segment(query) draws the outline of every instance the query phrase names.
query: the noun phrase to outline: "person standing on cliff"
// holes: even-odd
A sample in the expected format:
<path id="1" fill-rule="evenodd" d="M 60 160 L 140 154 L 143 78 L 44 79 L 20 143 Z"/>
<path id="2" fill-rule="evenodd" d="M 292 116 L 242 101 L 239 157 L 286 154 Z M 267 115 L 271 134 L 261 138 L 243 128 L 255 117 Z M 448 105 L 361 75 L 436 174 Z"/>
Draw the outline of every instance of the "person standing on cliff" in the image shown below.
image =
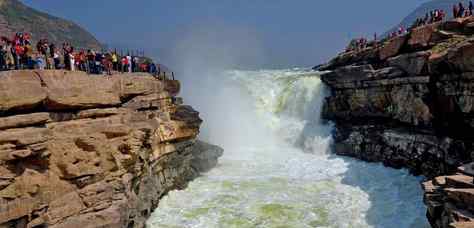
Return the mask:
<path id="1" fill-rule="evenodd" d="M 469 1 L 469 16 L 472 16 L 473 14 L 474 6 L 472 2 L 473 1 Z"/>
<path id="2" fill-rule="evenodd" d="M 464 6 L 462 2 L 459 2 L 459 6 L 458 17 L 463 17 L 465 9 Z"/>
<path id="3" fill-rule="evenodd" d="M 21 57 L 23 54 L 24 49 L 20 44 L 16 44 L 13 48 L 12 54 L 13 53 L 14 53 L 15 63 L 15 69 L 17 70 L 21 69 Z"/>
<path id="4" fill-rule="evenodd" d="M 6 58 L 6 43 L 4 42 L 2 42 L 2 45 L 0 47 L 0 71 L 6 70 L 7 69 Z"/>
<path id="5" fill-rule="evenodd" d="M 130 54 L 127 54 L 126 58 L 127 60 L 127 65 L 129 74 L 130 73 L 132 73 L 132 63 L 131 65 L 132 61 L 132 56 L 131 58 Z"/>
<path id="6" fill-rule="evenodd" d="M 109 53 L 107 53 L 103 59 L 102 61 L 103 61 L 102 63 L 103 65 L 107 75 L 112 75 L 112 69 L 113 65 L 112 60 L 112 55 Z"/>
<path id="7" fill-rule="evenodd" d="M 33 46 L 28 42 L 30 41 L 25 41 L 25 45 L 24 47 L 25 49 L 24 54 L 25 58 L 25 62 L 27 66 L 28 69 L 32 69 L 34 68 L 33 59 Z"/>
<path id="8" fill-rule="evenodd" d="M 459 13 L 459 9 L 456 3 L 455 5 L 454 3 L 453 8 L 453 16 L 454 18 L 458 18 Z"/>
<path id="9" fill-rule="evenodd" d="M 127 63 L 126 61 L 127 61 L 125 56 L 122 56 L 121 61 L 121 73 L 125 73 L 125 71 Z"/>
<path id="10" fill-rule="evenodd" d="M 111 58 L 113 66 L 113 70 L 115 71 L 119 71 L 118 68 L 118 57 L 116 51 L 112 52 Z"/>
<path id="11" fill-rule="evenodd" d="M 53 56 L 52 56 L 54 63 L 54 68 L 56 69 L 60 69 L 60 57 L 59 53 L 56 49 L 56 48 L 53 47 Z"/>
<path id="12" fill-rule="evenodd" d="M 95 55 L 94 51 L 89 49 L 87 52 L 87 71 L 90 75 L 91 74 L 95 73 Z"/>
<path id="13" fill-rule="evenodd" d="M 67 43 L 63 43 L 63 51 L 64 61 L 64 65 L 67 70 L 70 70 L 70 64 L 71 66 L 70 61 L 71 63 L 70 59 L 69 50 L 70 52 L 69 48 L 69 44 Z"/>
<path id="14" fill-rule="evenodd" d="M 55 43 L 51 43 L 49 47 L 50 53 L 49 53 L 51 58 L 54 58 L 54 54 L 56 50 L 56 48 L 54 44 Z"/>

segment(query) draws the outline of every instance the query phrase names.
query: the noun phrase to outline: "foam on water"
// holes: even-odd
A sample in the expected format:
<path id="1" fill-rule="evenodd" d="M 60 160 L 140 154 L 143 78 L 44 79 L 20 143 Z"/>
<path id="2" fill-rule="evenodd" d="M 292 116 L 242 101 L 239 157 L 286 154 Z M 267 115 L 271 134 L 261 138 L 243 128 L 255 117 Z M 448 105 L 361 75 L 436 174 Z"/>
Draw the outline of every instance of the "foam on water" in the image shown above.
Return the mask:
<path id="1" fill-rule="evenodd" d="M 223 128 L 208 134 L 211 141 L 224 147 L 225 155 L 221 158 L 219 166 L 190 184 L 186 190 L 171 192 L 160 201 L 159 207 L 148 222 L 150 228 L 200 228 L 293 227 L 297 228 L 314 227 L 427 227 L 419 180 L 403 170 L 392 170 L 377 164 L 370 164 L 332 155 L 328 151 L 331 140 L 330 134 L 331 126 L 320 121 L 319 116 L 325 91 L 317 74 L 297 69 L 280 71 L 233 71 L 223 74 L 231 85 L 218 86 L 223 90 L 214 92 L 218 97 L 225 96 L 228 102 L 219 102 L 222 118 L 215 118 L 226 122 L 212 124 L 209 128 Z M 250 107 L 251 116 L 247 111 Z"/>

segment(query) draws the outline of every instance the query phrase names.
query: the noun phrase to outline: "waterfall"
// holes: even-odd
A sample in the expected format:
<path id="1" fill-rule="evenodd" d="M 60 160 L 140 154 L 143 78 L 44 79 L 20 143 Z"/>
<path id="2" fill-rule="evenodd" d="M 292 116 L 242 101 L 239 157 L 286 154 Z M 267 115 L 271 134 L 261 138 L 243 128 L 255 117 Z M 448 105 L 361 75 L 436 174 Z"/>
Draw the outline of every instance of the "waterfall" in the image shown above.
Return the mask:
<path id="1" fill-rule="evenodd" d="M 320 114 L 326 91 L 317 73 L 301 69 L 288 70 L 228 71 L 221 73 L 218 80 L 212 80 L 212 87 L 195 85 L 196 89 L 190 96 L 191 104 L 201 111 L 205 122 L 202 138 L 225 148 L 225 154 L 218 167 L 191 183 L 186 190 L 171 192 L 160 201 L 159 207 L 148 222 L 150 228 L 200 228 L 293 227 L 297 228 L 316 227 L 426 227 L 425 212 L 418 178 L 409 175 L 407 171 L 388 169 L 379 164 L 370 164 L 333 155 L 329 152 L 331 141 L 331 125 L 320 120 Z"/>

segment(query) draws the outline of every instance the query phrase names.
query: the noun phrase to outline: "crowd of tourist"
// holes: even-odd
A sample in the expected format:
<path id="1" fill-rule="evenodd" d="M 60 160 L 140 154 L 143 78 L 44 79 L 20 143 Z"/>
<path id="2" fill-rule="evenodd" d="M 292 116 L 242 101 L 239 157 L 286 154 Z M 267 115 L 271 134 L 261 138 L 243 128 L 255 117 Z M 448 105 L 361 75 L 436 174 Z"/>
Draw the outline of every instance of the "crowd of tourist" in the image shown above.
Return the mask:
<path id="1" fill-rule="evenodd" d="M 472 2 L 473 1 L 469 1 L 469 5 L 467 9 L 464 6 L 462 2 L 460 2 L 457 4 L 453 5 L 453 17 L 456 18 L 468 17 L 473 15 L 474 6 Z"/>
<path id="2" fill-rule="evenodd" d="M 354 39 L 351 41 L 346 49 L 346 52 L 353 51 L 359 51 L 364 49 L 368 47 L 369 43 L 367 39 L 362 37 L 363 38 Z"/>
<path id="3" fill-rule="evenodd" d="M 425 17 L 416 19 L 413 25 L 412 24 L 412 28 L 414 28 L 441 21 L 442 21 L 446 18 L 446 14 L 444 10 L 436 9 L 437 10 L 433 10 L 428 13 L 426 13 Z M 466 8 L 462 2 L 453 5 L 452 10 L 453 18 L 459 18 L 468 17 L 473 15 L 474 6 L 471 0 L 467 8 Z"/>
<path id="4" fill-rule="evenodd" d="M 416 19 L 411 28 L 414 28 L 437 22 L 442 21 L 446 18 L 446 13 L 444 12 L 445 11 L 440 9 L 436 9 L 431 11 L 430 12 L 425 14 L 425 17 Z"/>
<path id="5" fill-rule="evenodd" d="M 425 16 L 421 18 L 417 18 L 409 29 L 410 30 L 422 26 L 434 23 L 445 20 L 446 14 L 444 10 L 440 9 L 435 9 L 425 14 Z M 374 40 L 370 42 L 365 38 L 353 39 L 349 44 L 345 51 L 348 52 L 355 51 L 359 51 L 364 49 L 370 46 L 378 46 L 379 41 L 377 40 L 377 36 L 378 35 L 374 34 Z M 473 2 L 470 0 L 467 9 L 462 2 L 453 5 L 453 18 L 460 18 L 473 16 L 474 6 Z M 402 26 L 401 25 L 398 29 L 390 33 L 385 39 L 389 39 L 406 34 L 409 31 Z"/>
<path id="6" fill-rule="evenodd" d="M 64 69 L 72 71 L 84 71 L 90 74 L 112 74 L 112 71 L 123 72 L 146 72 L 154 74 L 160 72 L 159 67 L 149 59 L 142 56 L 126 54 L 120 55 L 115 51 L 104 51 L 86 50 L 82 49 L 76 50 L 70 43 L 63 43 L 61 48 L 52 43 L 49 43 L 47 39 L 40 39 L 36 44 L 35 48 L 32 46 L 30 33 L 18 33 L 11 39 L 5 37 L 1 37 L 0 42 L 0 70 L 37 69 Z"/>
<path id="7" fill-rule="evenodd" d="M 403 35 L 407 33 L 408 33 L 407 28 L 406 30 L 404 26 L 400 26 L 397 30 L 392 32 L 392 33 L 389 34 L 387 38 L 390 39 L 394 37 Z"/>

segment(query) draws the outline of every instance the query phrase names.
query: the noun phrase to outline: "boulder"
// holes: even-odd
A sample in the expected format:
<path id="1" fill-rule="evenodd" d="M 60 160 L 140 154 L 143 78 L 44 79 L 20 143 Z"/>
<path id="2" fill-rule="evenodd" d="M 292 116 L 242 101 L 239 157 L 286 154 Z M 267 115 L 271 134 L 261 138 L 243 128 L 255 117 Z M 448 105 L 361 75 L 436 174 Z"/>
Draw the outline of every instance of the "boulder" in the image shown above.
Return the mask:
<path id="1" fill-rule="evenodd" d="M 96 77 L 91 79 L 86 73 L 80 72 L 68 72 L 63 74 L 38 71 L 37 74 L 41 77 L 45 84 L 45 89 L 48 93 L 47 102 L 45 103 L 46 109 L 54 111 L 72 109 L 87 109 L 101 107 L 107 107 L 119 105 L 121 103 L 120 98 L 115 87 L 115 80 L 104 77 Z"/>
<path id="2" fill-rule="evenodd" d="M 470 41 L 464 42 L 449 50 L 445 60 L 445 64 L 449 64 L 450 65 L 453 72 L 470 72 L 474 71 L 474 60 L 472 57 L 474 54 L 474 40 Z"/>
<path id="3" fill-rule="evenodd" d="M 353 83 L 351 82 L 366 80 L 374 76 L 375 70 L 371 65 L 363 65 L 361 66 L 349 66 L 341 67 L 333 71 L 321 75 L 321 80 L 327 84 L 332 86 L 338 84 Z"/>
<path id="4" fill-rule="evenodd" d="M 434 23 L 436 24 L 432 24 L 423 26 L 413 29 L 411 33 L 410 32 L 410 37 L 408 41 L 408 47 L 413 50 L 421 48 L 424 48 L 433 45 L 434 42 L 441 40 L 441 38 L 437 32 L 438 27 L 440 24 L 438 23 Z"/>
<path id="5" fill-rule="evenodd" d="M 404 35 L 402 36 L 398 36 L 389 40 L 389 41 L 384 44 L 379 53 L 379 57 L 381 60 L 385 60 L 391 57 L 398 55 L 406 43 L 408 39 L 408 35 Z"/>
<path id="6" fill-rule="evenodd" d="M 206 172 L 210 170 L 217 165 L 218 159 L 220 157 L 223 155 L 223 149 L 219 147 L 200 141 L 199 140 L 193 150 L 193 154 L 195 154 L 194 158 L 191 162 L 193 168 L 200 172 Z"/>
<path id="7" fill-rule="evenodd" d="M 44 125 L 52 120 L 49 113 L 31 113 L 33 114 L 18 115 L 6 117 L 0 117 L 0 130 L 3 130 L 11 128 L 19 128 L 31 126 L 40 125 L 40 126 Z"/>
<path id="8" fill-rule="evenodd" d="M 474 176 L 474 163 L 470 163 L 463 165 L 459 167 L 458 166 L 458 171 L 459 171 L 465 174 L 465 175 Z"/>
<path id="9" fill-rule="evenodd" d="M 0 114 L 4 112 L 18 110 L 26 110 L 35 108 L 42 105 L 43 101 L 47 99 L 47 92 L 41 84 L 40 80 L 36 77 L 33 72 L 21 71 L 23 72 L 8 71 L 10 72 L 0 72 Z"/>
<path id="10" fill-rule="evenodd" d="M 421 51 L 423 52 L 418 52 L 405 54 L 394 57 L 387 60 L 389 66 L 396 67 L 398 67 L 409 75 L 415 76 L 416 75 L 426 75 L 427 71 L 426 73 L 425 68 L 430 54 L 429 52 Z"/>
<path id="11" fill-rule="evenodd" d="M 463 21 L 457 20 L 450 20 L 442 23 L 439 28 L 442 30 L 447 31 L 454 32 L 458 33 L 463 32 L 463 28 L 464 26 L 462 22 Z"/>

